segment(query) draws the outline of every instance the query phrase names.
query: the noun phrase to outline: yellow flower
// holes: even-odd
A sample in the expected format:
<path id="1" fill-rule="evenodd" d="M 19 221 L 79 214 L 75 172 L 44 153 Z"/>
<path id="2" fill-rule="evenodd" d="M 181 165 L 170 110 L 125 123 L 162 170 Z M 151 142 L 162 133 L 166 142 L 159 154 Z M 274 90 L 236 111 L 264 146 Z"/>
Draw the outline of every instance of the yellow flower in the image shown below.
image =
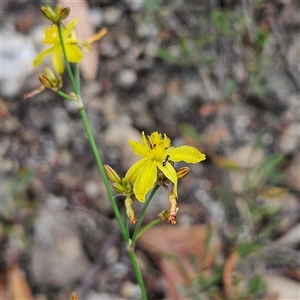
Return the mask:
<path id="1" fill-rule="evenodd" d="M 45 44 L 52 45 L 51 47 L 39 53 L 33 63 L 34 67 L 37 67 L 43 60 L 47 55 L 52 55 L 52 59 L 55 70 L 59 74 L 63 73 L 64 69 L 64 61 L 62 47 L 60 41 L 57 24 L 53 24 L 50 28 L 46 28 L 44 32 L 45 34 L 43 41 Z M 67 56 L 69 62 L 74 63 L 78 63 L 83 57 L 82 51 L 78 45 L 78 41 L 74 27 L 79 20 L 75 19 L 68 24 L 66 28 L 61 27 L 65 47 Z"/>
<path id="2" fill-rule="evenodd" d="M 157 172 L 160 171 L 174 184 L 174 193 L 177 198 L 177 188 L 178 176 L 171 162 L 175 162 L 184 161 L 188 163 L 197 163 L 205 159 L 205 155 L 200 152 L 194 147 L 184 145 L 176 148 L 171 146 L 171 141 L 165 134 L 163 135 L 157 132 L 153 132 L 151 135 L 146 137 L 145 133 L 143 131 L 141 139 L 141 144 L 132 140 L 128 141 L 136 154 L 143 157 L 130 168 L 125 175 L 125 180 L 134 183 L 133 189 L 135 196 L 139 201 L 144 202 L 146 195 L 156 182 L 157 178 Z"/>

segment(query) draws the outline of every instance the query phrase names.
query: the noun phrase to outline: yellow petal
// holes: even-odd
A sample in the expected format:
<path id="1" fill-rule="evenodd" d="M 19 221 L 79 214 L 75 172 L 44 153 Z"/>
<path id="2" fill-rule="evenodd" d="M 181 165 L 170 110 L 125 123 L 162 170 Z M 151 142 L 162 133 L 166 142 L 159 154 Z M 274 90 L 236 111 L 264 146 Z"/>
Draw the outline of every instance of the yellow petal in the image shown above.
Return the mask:
<path id="1" fill-rule="evenodd" d="M 36 58 L 33 62 L 33 66 L 36 67 L 41 64 L 41 63 L 45 57 L 45 56 L 49 55 L 54 51 L 54 47 L 52 47 L 50 48 L 45 50 L 39 53 Z"/>
<path id="2" fill-rule="evenodd" d="M 74 28 L 78 21 L 78 19 L 73 19 L 67 26 L 65 30 L 63 30 L 63 35 L 65 38 L 71 35 L 71 34 L 74 29 Z"/>
<path id="3" fill-rule="evenodd" d="M 195 148 L 190 146 L 179 146 L 181 147 L 167 149 L 167 154 L 170 155 L 169 159 L 175 162 L 184 161 L 187 163 L 197 163 L 203 160 L 205 160 L 205 154 L 203 154 Z"/>
<path id="4" fill-rule="evenodd" d="M 130 167 L 125 176 L 125 181 L 129 181 L 132 182 L 136 181 L 138 175 L 140 171 L 143 166 L 148 160 L 147 158 L 143 158 Z"/>
<path id="5" fill-rule="evenodd" d="M 156 163 L 157 167 L 163 172 L 166 177 L 174 183 L 174 193 L 178 198 L 177 187 L 178 179 L 177 174 L 173 166 L 168 162 L 167 162 L 165 166 L 162 166 L 161 163 Z"/>
<path id="6" fill-rule="evenodd" d="M 69 44 L 65 44 L 66 53 L 67 55 L 68 61 L 73 63 L 77 63 L 82 60 L 83 56 L 82 52 L 78 46 L 76 45 Z"/>
<path id="7" fill-rule="evenodd" d="M 134 151 L 134 153 L 140 156 L 145 156 L 143 157 L 147 156 L 148 151 L 150 150 L 149 147 L 137 142 L 133 141 L 134 140 L 129 140 L 129 142 Z"/>
<path id="8" fill-rule="evenodd" d="M 146 160 L 146 161 L 141 169 L 134 184 L 133 190 L 136 198 L 141 202 L 145 202 L 145 196 L 154 185 L 157 179 L 157 173 L 156 162 L 151 160 Z"/>
<path id="9" fill-rule="evenodd" d="M 49 28 L 46 28 L 44 31 L 45 36 L 43 40 L 43 43 L 48 44 L 54 44 L 54 43 L 59 41 L 59 37 L 58 32 L 57 25 L 54 24 L 54 25 Z"/>
<path id="10" fill-rule="evenodd" d="M 64 71 L 64 62 L 61 47 L 59 46 L 55 46 L 54 49 L 54 51 L 52 59 L 54 67 L 57 73 L 58 74 L 62 74 Z"/>
<path id="11" fill-rule="evenodd" d="M 99 40 L 107 34 L 107 29 L 105 28 L 103 28 L 91 37 L 89 39 L 87 43 L 89 44 L 94 43 L 94 42 Z"/>

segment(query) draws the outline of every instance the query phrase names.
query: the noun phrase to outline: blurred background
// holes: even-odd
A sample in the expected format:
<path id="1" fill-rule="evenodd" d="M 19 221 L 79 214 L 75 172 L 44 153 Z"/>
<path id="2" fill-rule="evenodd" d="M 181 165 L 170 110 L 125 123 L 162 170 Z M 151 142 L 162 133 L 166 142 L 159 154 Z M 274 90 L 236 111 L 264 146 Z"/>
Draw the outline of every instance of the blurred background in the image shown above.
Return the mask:
<path id="1" fill-rule="evenodd" d="M 143 130 L 147 135 L 154 131 L 165 133 L 171 138 L 174 146 L 190 144 L 207 155 L 206 161 L 191 166 L 191 173 L 179 182 L 178 217 L 176 226 L 162 222 L 139 238 L 136 248 L 149 299 L 299 299 L 300 264 L 299 260 L 300 240 L 300 156 L 299 152 L 300 82 L 300 2 L 296 0 L 253 1 L 245 0 L 194 1 L 168 0 L 114 0 L 108 1 L 84 0 L 72 1 L 62 0 L 61 5 L 71 7 L 71 15 L 67 20 L 80 19 L 77 29 L 79 38 L 83 40 L 105 27 L 108 33 L 81 62 L 82 91 L 87 113 L 103 162 L 110 165 L 122 176 L 138 158 L 127 143 L 129 138 L 138 141 Z M 67 299 L 74 290 L 81 299 L 139 299 L 140 292 L 101 179 L 94 161 L 76 106 L 48 90 L 25 100 L 23 96 L 40 87 L 38 75 L 44 72 L 43 65 L 34 70 L 32 62 L 43 47 L 44 28 L 50 25 L 40 12 L 40 7 L 45 4 L 56 5 L 55 1 L 18 1 L 1 1 L 1 96 L 0 100 L 1 142 L 1 299 Z M 158 213 L 169 207 L 167 193 L 160 188 L 147 210 L 145 224 L 155 219 Z M 62 90 L 70 93 L 70 87 L 66 76 Z M 122 214 L 124 210 L 123 197 L 116 199 Z M 134 207 L 138 215 L 143 205 L 135 200 Z"/>

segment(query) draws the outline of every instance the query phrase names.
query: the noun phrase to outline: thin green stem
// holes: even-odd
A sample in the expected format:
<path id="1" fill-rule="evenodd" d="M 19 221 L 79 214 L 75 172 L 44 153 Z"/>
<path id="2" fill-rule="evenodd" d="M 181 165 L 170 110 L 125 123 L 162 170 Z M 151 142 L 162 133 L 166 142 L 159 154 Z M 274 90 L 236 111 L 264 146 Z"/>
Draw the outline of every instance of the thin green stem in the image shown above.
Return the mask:
<path id="1" fill-rule="evenodd" d="M 128 235 L 126 233 L 126 229 L 124 225 L 118 208 L 113 196 L 108 179 L 104 170 L 102 161 L 99 155 L 97 147 L 91 131 L 89 123 L 86 114 L 85 109 L 81 109 L 80 112 L 88 138 L 90 144 L 99 170 L 101 175 L 108 194 L 109 198 L 119 226 L 125 241 L 128 243 L 128 239 L 129 239 Z"/>
<path id="2" fill-rule="evenodd" d="M 148 224 L 144 227 L 137 233 L 136 237 L 135 241 L 136 240 L 144 233 L 152 227 L 159 223 L 161 220 L 162 219 L 158 218 L 154 220 Z"/>
<path id="3" fill-rule="evenodd" d="M 127 239 L 128 242 L 129 240 L 130 233 L 129 230 L 129 219 L 125 208 L 124 219 L 124 223 L 126 231 Z"/>
<path id="4" fill-rule="evenodd" d="M 129 254 L 132 264 L 133 268 L 137 278 L 138 283 L 141 289 L 142 297 L 141 299 L 143 300 L 147 300 L 146 290 L 145 287 L 143 279 L 140 268 L 139 267 L 137 259 L 134 251 L 129 250 Z"/>
<path id="5" fill-rule="evenodd" d="M 73 98 L 69 95 L 61 91 L 56 92 L 62 97 L 69 101 L 74 101 L 74 98 Z"/>
<path id="6" fill-rule="evenodd" d="M 146 211 L 148 206 L 150 203 L 154 195 L 159 187 L 159 185 L 155 185 L 151 192 L 142 209 L 141 213 L 139 217 L 133 234 L 132 241 L 133 245 L 134 245 L 137 238 L 137 235 L 142 222 Z"/>
<path id="7" fill-rule="evenodd" d="M 75 78 L 78 90 L 78 94 L 81 94 L 81 87 L 80 76 L 80 72 L 79 63 L 76 63 L 75 66 Z"/>
<path id="8" fill-rule="evenodd" d="M 67 55 L 64 42 L 63 36 L 60 24 L 57 24 L 60 41 L 62 48 L 65 64 L 70 81 L 74 92 L 75 92 L 76 95 L 79 95 L 79 88 L 76 83 L 74 79 L 74 78 Z"/>

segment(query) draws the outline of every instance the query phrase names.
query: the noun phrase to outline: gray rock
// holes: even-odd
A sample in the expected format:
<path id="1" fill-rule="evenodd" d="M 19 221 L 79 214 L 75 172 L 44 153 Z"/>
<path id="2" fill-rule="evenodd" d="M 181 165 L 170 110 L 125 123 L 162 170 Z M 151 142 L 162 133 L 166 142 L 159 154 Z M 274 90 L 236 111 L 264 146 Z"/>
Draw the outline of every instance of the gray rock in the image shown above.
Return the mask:
<path id="1" fill-rule="evenodd" d="M 1 32 L 2 41 L 0 46 L 1 58 L 1 72 L 0 76 L 1 84 L 1 93 L 2 95 L 11 97 L 17 95 L 25 81 L 28 76 L 33 72 L 33 68 L 32 63 L 35 58 L 37 54 L 35 49 L 33 40 L 29 37 L 21 33 L 16 32 L 8 30 Z"/>
<path id="2" fill-rule="evenodd" d="M 96 27 L 100 27 L 102 25 L 103 21 L 103 13 L 101 9 L 97 7 L 93 7 L 90 11 L 90 20 L 92 24 Z"/>
<path id="3" fill-rule="evenodd" d="M 299 123 L 298 123 L 291 123 L 281 135 L 280 137 L 278 146 L 280 150 L 281 151 L 286 154 L 293 153 L 291 152 L 297 151 L 297 146 L 299 146 L 300 125 Z"/>
<path id="4" fill-rule="evenodd" d="M 61 107 L 59 107 L 52 110 L 52 120 L 51 124 L 54 135 L 58 145 L 62 145 L 66 144 L 69 140 L 71 135 L 70 121 L 66 111 Z"/>
<path id="5" fill-rule="evenodd" d="M 87 295 L 85 299 L 88 300 L 126 300 L 123 298 L 121 298 L 115 295 L 104 293 L 98 293 L 95 291 L 90 291 Z"/>
<path id="6" fill-rule="evenodd" d="M 118 74 L 117 78 L 117 82 L 119 86 L 125 89 L 132 88 L 135 84 L 137 80 L 138 77 L 136 71 L 130 68 L 123 68 Z"/>
<path id="7" fill-rule="evenodd" d="M 136 162 L 139 158 L 133 151 L 128 141 L 130 139 L 137 141 L 140 141 L 141 133 L 128 124 L 120 123 L 114 123 L 107 129 L 104 135 L 104 141 L 107 147 L 110 147 L 115 149 L 120 153 L 121 159 L 122 168 L 126 170 Z"/>
<path id="8" fill-rule="evenodd" d="M 103 10 L 103 15 L 104 23 L 107 25 L 114 25 L 119 22 L 122 16 L 122 10 L 119 8 L 115 6 L 110 6 L 112 7 L 108 7 L 104 9 Z"/>
<path id="9" fill-rule="evenodd" d="M 119 46 L 121 50 L 125 51 L 131 46 L 132 42 L 131 38 L 129 36 L 125 35 L 120 35 L 117 39 L 118 46 Z"/>
<path id="10" fill-rule="evenodd" d="M 286 181 L 287 185 L 299 191 L 300 191 L 300 171 L 299 173 L 300 167 L 300 154 L 296 154 L 298 155 L 295 155 L 290 163 L 290 164 L 286 171 Z"/>
<path id="11" fill-rule="evenodd" d="M 84 253 L 82 248 L 79 234 L 72 214 L 65 210 L 51 209 L 44 207 L 39 212 L 34 227 L 34 241 L 31 259 L 31 266 L 33 278 L 36 284 L 55 287 L 62 287 L 68 285 L 82 277 L 88 269 L 90 265 Z"/>
<path id="12" fill-rule="evenodd" d="M 100 42 L 99 49 L 100 52 L 102 56 L 107 56 L 105 57 L 113 58 L 119 55 L 119 49 L 114 45 L 114 41 L 113 40 L 110 36 L 106 36 L 104 40 Z"/>
<path id="13" fill-rule="evenodd" d="M 144 1 L 142 0 L 134 0 L 136 1 L 128 0 L 123 0 L 124 4 L 125 2 L 127 6 L 133 11 L 137 11 L 142 9 L 143 7 Z"/>

